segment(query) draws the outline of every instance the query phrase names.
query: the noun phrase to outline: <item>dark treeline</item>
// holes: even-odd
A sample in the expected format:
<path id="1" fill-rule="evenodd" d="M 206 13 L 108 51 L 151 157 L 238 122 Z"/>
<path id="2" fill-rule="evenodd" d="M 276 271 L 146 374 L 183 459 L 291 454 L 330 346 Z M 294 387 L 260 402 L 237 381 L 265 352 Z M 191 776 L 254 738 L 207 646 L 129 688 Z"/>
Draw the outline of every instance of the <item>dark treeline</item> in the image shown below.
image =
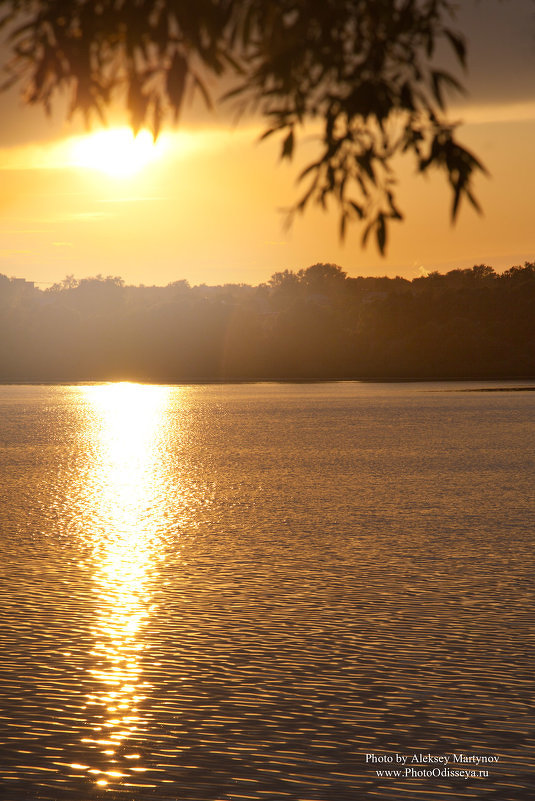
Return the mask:
<path id="1" fill-rule="evenodd" d="M 37 289 L 31 282 L 0 276 L 0 381 L 58 381 L 135 380 L 162 382 L 217 380 L 380 378 L 535 377 L 535 263 L 526 263 L 499 274 L 485 265 L 415 278 L 350 278 L 339 266 L 319 263 L 298 272 L 276 272 L 266 285 L 192 286 L 181 280 L 164 287 L 126 286 L 121 278 L 99 276 L 77 281 L 72 276 L 46 290 Z"/>

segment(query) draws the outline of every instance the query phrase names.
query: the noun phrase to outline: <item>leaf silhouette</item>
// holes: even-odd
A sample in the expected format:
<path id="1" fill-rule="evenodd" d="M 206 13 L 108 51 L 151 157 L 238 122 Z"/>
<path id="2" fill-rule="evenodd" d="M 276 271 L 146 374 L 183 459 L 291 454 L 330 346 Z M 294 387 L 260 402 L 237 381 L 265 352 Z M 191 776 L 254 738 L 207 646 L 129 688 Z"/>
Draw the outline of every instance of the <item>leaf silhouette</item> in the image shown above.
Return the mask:
<path id="1" fill-rule="evenodd" d="M 171 65 L 167 73 L 166 85 L 167 95 L 174 112 L 175 123 L 177 121 L 184 96 L 186 81 L 188 70 L 188 63 L 182 54 L 178 50 L 175 51 Z"/>

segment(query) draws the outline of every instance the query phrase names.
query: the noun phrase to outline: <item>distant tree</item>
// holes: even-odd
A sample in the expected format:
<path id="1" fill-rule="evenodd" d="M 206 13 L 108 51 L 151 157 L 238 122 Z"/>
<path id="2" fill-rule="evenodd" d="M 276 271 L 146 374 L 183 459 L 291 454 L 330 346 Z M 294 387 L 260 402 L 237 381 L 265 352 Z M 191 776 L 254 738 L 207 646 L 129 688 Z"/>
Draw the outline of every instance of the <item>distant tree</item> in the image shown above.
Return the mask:
<path id="1" fill-rule="evenodd" d="M 122 380 L 173 381 L 233 379 L 332 379 L 374 377 L 535 377 L 535 263 L 527 262 L 494 277 L 487 273 L 476 279 L 473 269 L 453 270 L 407 281 L 399 278 L 347 278 L 337 265 L 313 265 L 299 273 L 278 273 L 270 286 L 233 285 L 196 287 L 177 291 L 175 287 L 122 287 L 120 279 L 106 278 L 81 279 L 80 285 L 66 291 L 25 290 L 19 280 L 0 275 L 0 340 L 7 345 L 0 349 L 0 381 L 64 381 Z M 307 277 L 324 275 L 326 285 L 321 289 Z"/>
<path id="2" fill-rule="evenodd" d="M 305 269 L 298 272 L 298 277 L 300 281 L 309 291 L 323 293 L 332 289 L 337 289 L 344 285 L 347 274 L 339 265 L 328 263 L 317 263 Z"/>
<path id="3" fill-rule="evenodd" d="M 54 96 L 66 90 L 70 93 L 70 112 L 81 111 L 88 120 L 95 114 L 104 120 L 106 108 L 119 97 L 127 106 L 134 131 L 147 124 L 156 138 L 166 116 L 178 117 L 186 93 L 199 92 L 209 107 L 212 103 L 204 75 L 236 75 L 239 84 L 225 96 L 237 100 L 241 109 L 258 109 L 268 124 L 264 135 L 281 134 L 281 158 L 293 158 L 300 132 L 307 123 L 319 123 L 321 133 L 318 157 L 303 170 L 298 179 L 310 182 L 289 213 L 289 219 L 313 202 L 325 207 L 330 197 L 339 205 L 341 237 L 350 219 L 364 220 L 363 244 L 373 231 L 381 253 L 386 249 L 388 222 L 403 219 L 395 201 L 395 177 L 391 162 L 401 154 L 412 154 L 421 173 L 436 167 L 444 173 L 453 191 L 452 216 L 454 220 L 463 196 L 478 208 L 471 186 L 472 175 L 483 167 L 455 138 L 454 126 L 444 117 L 448 90 L 461 88 L 456 78 L 434 62 L 437 45 L 445 40 L 459 65 L 465 66 L 465 45 L 462 36 L 450 26 L 456 3 L 445 0 L 194 0 L 0 0 L 12 55 L 5 87 L 22 78 L 27 103 L 41 103 L 49 112 Z"/>
<path id="4" fill-rule="evenodd" d="M 123 278 L 119 276 L 113 276 L 109 275 L 105 277 L 101 274 L 99 274 L 93 277 L 84 278 L 79 281 L 77 286 L 82 290 L 103 288 L 107 289 L 114 288 L 122 288 L 125 286 L 125 282 Z"/>
<path id="5" fill-rule="evenodd" d="M 179 279 L 171 282 L 167 285 L 169 289 L 180 292 L 186 291 L 190 289 L 190 283 L 185 279 Z"/>
<path id="6" fill-rule="evenodd" d="M 317 263 L 305 269 L 300 270 L 298 274 L 303 280 L 318 281 L 345 280 L 347 274 L 339 265 L 331 263 Z"/>
<path id="7" fill-rule="evenodd" d="M 472 266 L 472 274 L 475 279 L 483 280 L 484 279 L 492 279 L 496 278 L 496 274 L 494 270 L 491 266 L 482 264 Z"/>
<path id="8" fill-rule="evenodd" d="M 45 291 L 50 292 L 56 292 L 65 291 L 69 290 L 74 289 L 79 285 L 79 281 L 75 278 L 73 274 L 68 274 L 60 283 L 55 283 Z"/>
<path id="9" fill-rule="evenodd" d="M 295 290 L 299 285 L 300 281 L 296 273 L 286 269 L 287 270 L 277 272 L 272 275 L 268 282 L 269 287 L 274 290 Z"/>
<path id="10" fill-rule="evenodd" d="M 509 281 L 520 282 L 530 282 L 535 281 L 535 262 L 530 262 L 526 261 L 523 266 L 516 265 L 511 267 L 502 274 L 502 278 Z"/>

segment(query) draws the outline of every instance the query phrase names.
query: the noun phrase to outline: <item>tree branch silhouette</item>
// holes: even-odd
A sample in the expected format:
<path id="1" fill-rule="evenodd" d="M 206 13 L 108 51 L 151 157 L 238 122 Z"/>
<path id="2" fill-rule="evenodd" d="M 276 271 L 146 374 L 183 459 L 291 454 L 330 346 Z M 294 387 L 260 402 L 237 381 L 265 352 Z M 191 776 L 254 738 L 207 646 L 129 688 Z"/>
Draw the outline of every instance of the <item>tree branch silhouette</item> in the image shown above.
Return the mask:
<path id="1" fill-rule="evenodd" d="M 22 80 L 25 101 L 42 106 L 50 113 L 55 96 L 66 91 L 70 97 L 70 113 L 81 112 L 88 123 L 96 116 L 105 123 L 107 107 L 118 101 L 126 106 L 134 132 L 147 125 L 156 139 L 166 118 L 177 122 L 186 95 L 198 92 L 209 107 L 214 103 L 206 82 L 207 76 L 234 76 L 237 84 L 221 98 L 260 113 L 267 125 L 263 137 L 281 136 L 281 159 L 292 159 L 299 146 L 299 137 L 307 123 L 320 124 L 321 131 L 318 155 L 297 177 L 305 187 L 288 214 L 288 221 L 314 203 L 326 208 L 329 199 L 336 201 L 340 216 L 340 235 L 343 239 L 349 221 L 363 222 L 363 245 L 373 232 L 379 251 L 385 253 L 389 224 L 404 217 L 396 204 L 394 159 L 401 155 L 411 156 L 422 174 L 434 168 L 442 172 L 452 189 L 452 221 L 456 218 L 463 197 L 479 211 L 472 187 L 473 175 L 485 170 L 477 158 L 457 141 L 455 127 L 446 116 L 448 90 L 463 90 L 457 79 L 434 62 L 439 43 L 445 42 L 460 68 L 467 62 L 464 38 L 454 27 L 454 4 L 448 0 L 279 0 L 275 3 L 258 0 L 57 0 L 0 0 L 11 55 L 4 89 Z"/>

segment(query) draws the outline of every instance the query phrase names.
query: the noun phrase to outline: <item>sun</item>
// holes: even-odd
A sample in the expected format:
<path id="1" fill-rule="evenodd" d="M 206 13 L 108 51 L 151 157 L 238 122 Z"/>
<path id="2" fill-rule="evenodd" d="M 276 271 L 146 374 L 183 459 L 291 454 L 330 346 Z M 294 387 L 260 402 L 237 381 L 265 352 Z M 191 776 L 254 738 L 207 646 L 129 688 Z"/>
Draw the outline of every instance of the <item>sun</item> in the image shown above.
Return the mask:
<path id="1" fill-rule="evenodd" d="M 145 167 L 160 158 L 165 149 L 165 141 L 161 138 L 154 142 L 152 135 L 146 130 L 142 130 L 136 136 L 129 127 L 102 129 L 73 140 L 71 144 L 70 162 L 73 166 L 97 170 L 110 176 L 119 178 L 133 176 Z"/>

